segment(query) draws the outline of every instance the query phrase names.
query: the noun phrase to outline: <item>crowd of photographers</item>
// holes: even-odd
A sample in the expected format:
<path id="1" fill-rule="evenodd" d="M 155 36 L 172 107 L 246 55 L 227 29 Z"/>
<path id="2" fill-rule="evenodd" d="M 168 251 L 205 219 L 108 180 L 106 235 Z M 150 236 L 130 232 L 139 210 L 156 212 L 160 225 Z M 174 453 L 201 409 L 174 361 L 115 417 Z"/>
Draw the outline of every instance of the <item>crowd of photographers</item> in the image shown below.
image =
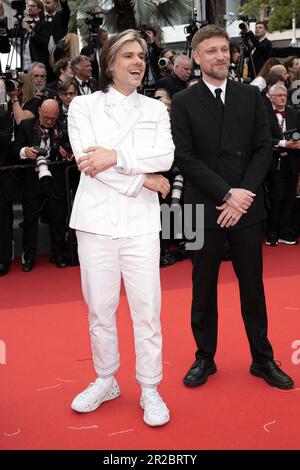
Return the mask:
<path id="1" fill-rule="evenodd" d="M 28 0 L 27 5 L 22 1 L 12 2 L 12 7 L 16 9 L 16 23 L 12 30 L 8 28 L 3 7 L 0 2 L 0 53 L 9 53 L 14 46 L 17 37 L 22 49 L 20 72 L 5 70 L 0 81 L 0 227 L 0 277 L 8 273 L 11 264 L 13 232 L 13 203 L 20 200 L 23 208 L 22 237 L 22 270 L 27 273 L 34 268 L 36 260 L 39 222 L 41 218 L 49 224 L 52 257 L 50 261 L 60 268 L 68 266 L 70 258 L 66 241 L 68 233 L 68 210 L 67 201 L 75 193 L 79 178 L 69 141 L 67 125 L 68 108 L 74 96 L 94 93 L 98 88 L 101 50 L 108 36 L 96 14 L 90 13 L 89 34 L 79 54 L 77 35 L 67 35 L 70 12 L 67 0 Z M 299 208 L 295 202 L 300 193 L 300 118 L 298 89 L 300 84 L 300 64 L 297 56 L 288 57 L 283 63 L 271 56 L 272 43 L 266 38 L 266 24 L 258 21 L 253 34 L 246 18 L 242 18 L 241 29 L 242 42 L 238 44 L 231 44 L 231 63 L 229 69 L 229 79 L 243 81 L 259 87 L 267 107 L 273 138 L 273 162 L 265 184 L 268 215 L 266 245 L 276 246 L 279 242 L 294 246 L 300 231 L 299 222 Z M 142 34 L 148 45 L 147 65 L 141 92 L 161 101 L 170 109 L 173 95 L 189 86 L 197 84 L 199 77 L 190 58 L 181 52 L 161 48 L 158 32 L 152 26 L 143 26 Z M 161 240 L 161 266 L 167 266 L 186 257 L 184 240 L 173 240 L 170 247 L 169 240 Z M 173 205 L 180 203 L 184 186 L 183 179 L 175 165 L 166 176 L 173 182 L 168 204 Z"/>

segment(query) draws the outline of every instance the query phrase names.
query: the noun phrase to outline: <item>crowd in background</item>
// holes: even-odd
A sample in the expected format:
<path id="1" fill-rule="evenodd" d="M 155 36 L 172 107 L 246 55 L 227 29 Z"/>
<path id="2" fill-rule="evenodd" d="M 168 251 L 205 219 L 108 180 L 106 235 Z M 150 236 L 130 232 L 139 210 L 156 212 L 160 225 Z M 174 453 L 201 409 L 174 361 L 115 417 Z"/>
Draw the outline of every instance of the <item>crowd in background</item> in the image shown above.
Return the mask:
<path id="1" fill-rule="evenodd" d="M 13 203 L 21 200 L 23 211 L 22 268 L 25 273 L 35 268 L 37 251 L 39 222 L 42 217 L 49 225 L 51 245 L 51 261 L 59 268 L 65 268 L 70 263 L 66 237 L 68 230 L 68 213 L 66 201 L 66 169 L 75 163 L 68 137 L 68 109 L 74 96 L 96 93 L 101 72 L 101 52 L 109 34 L 99 26 L 96 39 L 91 42 L 88 36 L 80 51 L 78 35 L 67 33 L 70 14 L 67 0 L 27 0 L 26 17 L 11 30 L 8 29 L 3 7 L 0 3 L 0 52 L 8 54 L 18 36 L 22 49 L 22 71 L 16 76 L 4 75 L 6 97 L 1 99 L 0 120 L 0 169 L 7 166 L 18 165 L 20 169 L 0 171 L 0 276 L 7 274 L 11 265 L 13 230 Z M 281 61 L 271 56 L 272 44 L 266 37 L 267 28 L 265 22 L 257 22 L 254 34 L 245 23 L 245 36 L 241 44 L 231 43 L 231 64 L 229 68 L 229 79 L 240 81 L 259 87 L 267 108 L 273 139 L 273 161 L 265 183 L 265 195 L 268 212 L 266 228 L 266 245 L 276 246 L 280 243 L 295 245 L 300 231 L 299 216 L 300 176 L 300 107 L 300 59 L 295 55 Z M 190 86 L 198 86 L 199 74 L 191 58 L 179 51 L 163 48 L 158 39 L 158 31 L 150 25 L 143 25 L 142 34 L 147 43 L 147 65 L 141 92 L 162 101 L 170 111 L 173 95 Z M 173 242 L 161 240 L 161 265 L 166 266 L 186 257 L 184 240 Z M 175 163 L 167 176 L 174 185 L 174 191 L 170 193 L 168 202 L 172 205 L 172 198 L 180 198 L 184 183 Z M 80 174 L 73 171 L 69 190 L 75 193 Z"/>

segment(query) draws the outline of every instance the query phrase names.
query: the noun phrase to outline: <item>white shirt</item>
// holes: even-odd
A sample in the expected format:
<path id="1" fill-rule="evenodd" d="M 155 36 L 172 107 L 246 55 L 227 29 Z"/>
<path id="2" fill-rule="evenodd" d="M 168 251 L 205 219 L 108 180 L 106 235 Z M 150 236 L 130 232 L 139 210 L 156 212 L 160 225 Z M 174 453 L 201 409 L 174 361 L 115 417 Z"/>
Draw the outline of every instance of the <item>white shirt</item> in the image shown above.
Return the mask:
<path id="1" fill-rule="evenodd" d="M 276 115 L 280 129 L 281 129 L 282 133 L 286 131 L 286 119 L 282 117 L 282 115 L 278 113 L 276 113 Z M 286 147 L 286 140 L 280 140 L 276 146 L 281 147 Z M 275 112 L 276 107 L 272 105 L 272 106 Z"/>
<path id="2" fill-rule="evenodd" d="M 209 83 L 203 79 L 203 81 L 209 89 L 215 98 L 216 98 L 215 91 L 217 89 L 221 89 L 222 91 L 222 92 L 220 96 L 223 103 L 225 106 L 225 97 L 227 81 L 227 77 L 222 84 L 218 86 L 213 85 Z"/>

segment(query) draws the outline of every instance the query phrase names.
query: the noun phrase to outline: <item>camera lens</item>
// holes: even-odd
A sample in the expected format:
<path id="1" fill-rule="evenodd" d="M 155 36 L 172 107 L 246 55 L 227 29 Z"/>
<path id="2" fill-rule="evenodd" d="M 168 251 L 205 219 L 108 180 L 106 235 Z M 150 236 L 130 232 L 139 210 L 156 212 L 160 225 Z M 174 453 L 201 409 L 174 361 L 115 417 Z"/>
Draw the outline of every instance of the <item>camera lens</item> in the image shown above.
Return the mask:
<path id="1" fill-rule="evenodd" d="M 4 81 L 6 89 L 6 92 L 11 92 L 18 88 L 19 84 L 20 83 L 16 80 L 8 79 Z"/>
<path id="2" fill-rule="evenodd" d="M 164 68 L 168 66 L 170 62 L 170 60 L 166 58 L 161 58 L 158 60 L 158 64 L 160 68 Z"/>

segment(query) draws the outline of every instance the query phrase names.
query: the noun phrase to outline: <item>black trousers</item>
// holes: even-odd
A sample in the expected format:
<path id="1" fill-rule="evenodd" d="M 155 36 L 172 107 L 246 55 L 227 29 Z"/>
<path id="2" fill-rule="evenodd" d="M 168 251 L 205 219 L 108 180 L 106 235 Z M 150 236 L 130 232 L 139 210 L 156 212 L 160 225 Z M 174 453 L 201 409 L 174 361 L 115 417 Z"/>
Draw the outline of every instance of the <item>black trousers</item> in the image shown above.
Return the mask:
<path id="1" fill-rule="evenodd" d="M 216 353 L 217 343 L 218 314 L 217 301 L 217 288 L 219 268 L 225 248 L 225 242 L 227 237 L 230 247 L 233 266 L 238 279 L 242 314 L 253 360 L 259 364 L 273 359 L 273 353 L 271 345 L 267 337 L 267 317 L 262 274 L 262 224 L 257 224 L 249 227 L 233 230 L 222 229 L 218 230 L 205 230 L 204 247 L 192 253 L 193 269 L 193 294 L 191 314 L 191 322 L 193 334 L 197 345 L 196 359 L 212 359 Z"/>
<path id="2" fill-rule="evenodd" d="M 268 231 L 282 235 L 288 234 L 291 228 L 296 193 L 297 175 L 293 174 L 290 168 L 288 157 L 281 157 L 281 166 L 280 170 L 272 172 L 268 175 L 267 182 L 270 206 L 268 212 Z"/>
<path id="3" fill-rule="evenodd" d="M 11 263 L 12 253 L 13 228 L 13 211 L 12 202 L 6 200 L 0 196 L 0 263 Z"/>
<path id="4" fill-rule="evenodd" d="M 66 231 L 66 205 L 64 193 L 54 186 L 50 189 L 43 185 L 43 183 L 38 182 L 33 184 L 29 187 L 28 185 L 24 188 L 22 201 L 24 221 L 23 222 L 23 251 L 26 258 L 35 259 L 37 249 L 38 227 L 40 214 L 42 210 L 49 224 L 51 247 L 52 254 L 57 256 L 65 253 L 66 249 L 65 237 Z"/>

